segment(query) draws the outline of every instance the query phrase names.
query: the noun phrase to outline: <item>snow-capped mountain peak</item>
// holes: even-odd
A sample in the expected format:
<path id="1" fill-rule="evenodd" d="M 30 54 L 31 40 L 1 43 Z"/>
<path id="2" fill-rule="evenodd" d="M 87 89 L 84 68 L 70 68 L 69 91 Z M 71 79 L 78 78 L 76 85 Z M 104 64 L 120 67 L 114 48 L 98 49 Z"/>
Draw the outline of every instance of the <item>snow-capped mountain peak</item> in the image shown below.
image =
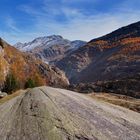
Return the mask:
<path id="1" fill-rule="evenodd" d="M 62 42 L 66 43 L 66 41 L 69 42 L 68 40 L 63 39 L 63 37 L 59 35 L 51 35 L 53 36 L 49 36 L 39 37 L 30 42 L 26 43 L 21 43 L 19 42 L 16 44 L 14 46 L 22 51 L 26 52 L 27 51 L 31 51 L 37 47 L 38 47 L 38 48 L 43 46 L 45 45 L 47 47 L 54 45 L 56 45 L 60 43 L 62 44 Z"/>
<path id="2" fill-rule="evenodd" d="M 62 36 L 58 35 L 52 35 L 50 36 L 39 37 L 30 42 L 26 43 L 18 43 L 14 45 L 15 47 L 24 52 L 28 52 L 32 53 L 36 56 L 47 62 L 62 58 L 67 53 L 71 53 L 69 52 L 74 51 L 80 47 L 85 45 L 87 43 L 84 41 L 79 40 L 71 41 L 67 39 L 64 39 Z"/>

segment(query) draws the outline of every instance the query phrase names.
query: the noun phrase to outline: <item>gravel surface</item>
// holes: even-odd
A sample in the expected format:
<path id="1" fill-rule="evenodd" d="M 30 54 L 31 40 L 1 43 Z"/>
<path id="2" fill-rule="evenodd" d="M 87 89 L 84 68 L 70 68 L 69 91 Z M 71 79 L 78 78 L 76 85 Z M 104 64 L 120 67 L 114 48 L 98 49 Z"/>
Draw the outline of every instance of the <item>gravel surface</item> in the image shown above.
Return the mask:
<path id="1" fill-rule="evenodd" d="M 0 105 L 0 140 L 140 140 L 140 114 L 127 109 L 94 99 L 81 94 L 66 90 L 48 87 L 37 87 L 39 88 L 30 89 L 24 94 L 22 94 Z"/>

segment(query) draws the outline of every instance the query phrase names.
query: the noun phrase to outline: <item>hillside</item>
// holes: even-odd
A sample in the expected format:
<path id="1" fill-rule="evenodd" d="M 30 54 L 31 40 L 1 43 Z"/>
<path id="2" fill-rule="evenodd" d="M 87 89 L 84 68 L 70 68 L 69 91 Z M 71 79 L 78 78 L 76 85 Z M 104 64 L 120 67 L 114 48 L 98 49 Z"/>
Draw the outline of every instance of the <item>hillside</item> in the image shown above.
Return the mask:
<path id="1" fill-rule="evenodd" d="M 5 82 L 8 76 L 11 75 L 17 81 L 19 88 L 24 88 L 26 82 L 30 79 L 34 80 L 36 82 L 37 86 L 42 85 L 49 85 L 61 87 L 64 87 L 68 85 L 68 81 L 64 73 L 57 68 L 56 67 L 52 67 L 33 57 L 25 53 L 21 52 L 4 41 L 5 40 L 0 39 L 0 89 L 1 89 L 5 86 Z M 10 86 L 9 84 L 8 86 Z"/>
<path id="2" fill-rule="evenodd" d="M 60 69 L 64 70 L 69 79 L 71 83 L 72 84 L 87 83 L 98 87 L 98 91 L 113 92 L 121 94 L 126 94 L 132 96 L 140 97 L 140 22 L 136 22 L 138 23 L 135 23 L 119 29 L 109 34 L 99 38 L 95 39 L 92 40 L 85 45 L 74 52 L 68 55 L 56 63 L 56 64 Z"/>
<path id="3" fill-rule="evenodd" d="M 137 113 L 124 108 L 107 103 L 88 97 L 84 95 L 73 92 L 67 90 L 51 88 L 52 87 L 40 87 L 38 88 L 30 89 L 26 91 L 22 91 L 18 96 L 0 105 L 0 136 L 1 140 L 20 140 L 68 140 L 127 140 L 136 140 L 140 139 L 140 114 Z"/>
<path id="4" fill-rule="evenodd" d="M 52 63 L 56 61 L 57 61 L 62 58 L 69 53 L 74 51 L 80 47 L 85 45 L 87 43 L 84 41 L 78 40 L 72 41 L 65 39 L 62 36 L 58 35 L 51 35 L 53 36 L 49 36 L 39 37 L 30 42 L 24 43 L 18 43 L 14 45 L 16 48 L 24 52 L 27 52 L 35 56 L 36 57 L 41 59 L 47 63 L 52 62 Z"/>

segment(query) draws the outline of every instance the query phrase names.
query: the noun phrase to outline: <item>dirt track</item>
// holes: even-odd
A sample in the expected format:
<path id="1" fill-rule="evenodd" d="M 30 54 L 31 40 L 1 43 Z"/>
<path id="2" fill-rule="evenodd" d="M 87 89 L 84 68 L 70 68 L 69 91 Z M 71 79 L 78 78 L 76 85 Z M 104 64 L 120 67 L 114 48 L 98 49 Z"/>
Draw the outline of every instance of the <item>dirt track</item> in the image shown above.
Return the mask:
<path id="1" fill-rule="evenodd" d="M 29 89 L 26 93 L 16 97 L 0 105 L 0 140 L 140 140 L 140 114 L 121 107 L 117 106 L 107 103 L 101 102 L 95 99 L 93 99 L 84 95 L 69 91 L 65 90 L 48 87 L 38 87 L 40 88 Z"/>

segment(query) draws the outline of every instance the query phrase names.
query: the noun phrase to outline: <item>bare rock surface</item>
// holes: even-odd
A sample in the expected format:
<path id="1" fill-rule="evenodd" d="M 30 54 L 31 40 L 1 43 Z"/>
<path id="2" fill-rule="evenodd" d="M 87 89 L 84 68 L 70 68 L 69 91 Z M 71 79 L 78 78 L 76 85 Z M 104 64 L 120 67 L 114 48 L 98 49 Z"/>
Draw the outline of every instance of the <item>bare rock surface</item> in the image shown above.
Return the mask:
<path id="1" fill-rule="evenodd" d="M 140 140 L 140 114 L 121 107 L 93 99 L 85 95 L 70 91 L 56 88 L 46 87 L 37 87 L 39 88 L 30 89 L 25 93 L 10 100 L 0 105 L 0 140 Z"/>

